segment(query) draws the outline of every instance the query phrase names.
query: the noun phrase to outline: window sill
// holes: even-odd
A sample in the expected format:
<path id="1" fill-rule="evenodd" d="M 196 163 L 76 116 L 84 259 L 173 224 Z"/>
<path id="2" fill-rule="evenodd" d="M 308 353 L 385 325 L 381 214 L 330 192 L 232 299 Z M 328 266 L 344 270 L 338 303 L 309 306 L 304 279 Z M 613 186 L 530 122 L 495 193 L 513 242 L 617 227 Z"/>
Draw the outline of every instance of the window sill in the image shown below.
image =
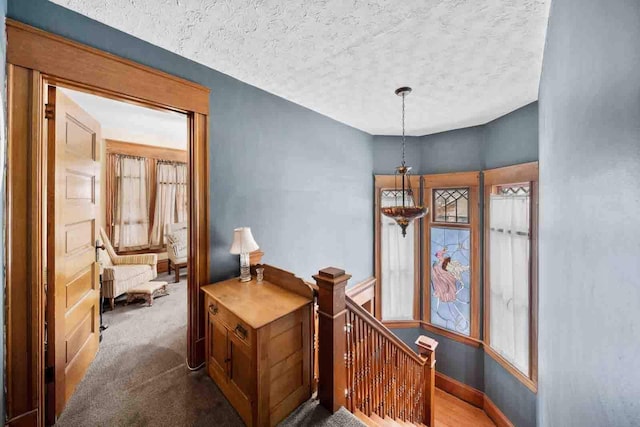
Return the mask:
<path id="1" fill-rule="evenodd" d="M 507 372 L 517 379 L 531 391 L 537 395 L 537 382 L 528 377 L 516 368 L 502 356 L 488 345 L 489 344 L 484 344 L 484 349 L 486 354 L 487 354 L 506 370 Z"/>
<path id="2" fill-rule="evenodd" d="M 398 329 L 419 328 L 422 322 L 414 320 L 386 320 L 381 322 L 388 328 L 393 329 Z"/>
<path id="3" fill-rule="evenodd" d="M 431 324 L 423 321 L 421 323 L 423 328 L 431 332 L 436 333 L 445 337 L 453 340 L 476 348 L 480 348 L 482 346 L 482 342 L 474 338 L 465 336 L 448 330 Z"/>

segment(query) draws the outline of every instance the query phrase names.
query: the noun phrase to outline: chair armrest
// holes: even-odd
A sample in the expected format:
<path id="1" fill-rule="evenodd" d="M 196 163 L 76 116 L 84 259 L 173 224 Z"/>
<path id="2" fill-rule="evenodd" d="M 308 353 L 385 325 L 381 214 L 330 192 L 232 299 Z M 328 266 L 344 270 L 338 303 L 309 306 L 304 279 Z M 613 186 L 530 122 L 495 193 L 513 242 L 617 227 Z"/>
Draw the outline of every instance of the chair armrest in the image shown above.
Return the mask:
<path id="1" fill-rule="evenodd" d="M 151 265 L 153 266 L 157 264 L 157 254 L 138 254 L 134 255 L 119 255 L 114 261 L 114 265 Z"/>
<path id="2" fill-rule="evenodd" d="M 167 252 L 168 258 L 174 260 L 177 258 L 176 255 L 173 245 L 169 243 L 168 245 L 167 243 Z"/>

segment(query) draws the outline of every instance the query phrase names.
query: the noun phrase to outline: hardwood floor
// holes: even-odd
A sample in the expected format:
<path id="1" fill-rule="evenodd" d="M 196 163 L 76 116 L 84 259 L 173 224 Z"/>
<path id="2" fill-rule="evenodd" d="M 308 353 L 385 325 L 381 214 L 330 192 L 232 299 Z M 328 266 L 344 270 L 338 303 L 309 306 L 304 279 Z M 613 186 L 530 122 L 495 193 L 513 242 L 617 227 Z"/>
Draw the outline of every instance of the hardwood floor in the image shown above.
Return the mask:
<path id="1" fill-rule="evenodd" d="M 461 400 L 454 396 L 436 388 L 435 403 L 435 427 L 464 427 L 468 426 L 479 427 L 495 427 L 495 425 L 482 409 L 473 406 L 468 403 Z"/>

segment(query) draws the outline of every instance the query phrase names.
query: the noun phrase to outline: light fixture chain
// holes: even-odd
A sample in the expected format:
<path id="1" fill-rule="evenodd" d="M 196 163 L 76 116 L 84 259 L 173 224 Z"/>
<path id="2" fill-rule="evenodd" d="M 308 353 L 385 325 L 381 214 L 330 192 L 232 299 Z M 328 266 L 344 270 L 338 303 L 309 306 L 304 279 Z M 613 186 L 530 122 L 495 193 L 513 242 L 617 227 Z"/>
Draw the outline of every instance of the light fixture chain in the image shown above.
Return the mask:
<path id="1" fill-rule="evenodd" d="M 406 166 L 405 159 L 405 99 L 406 93 L 402 93 L 402 166 L 404 167 Z"/>

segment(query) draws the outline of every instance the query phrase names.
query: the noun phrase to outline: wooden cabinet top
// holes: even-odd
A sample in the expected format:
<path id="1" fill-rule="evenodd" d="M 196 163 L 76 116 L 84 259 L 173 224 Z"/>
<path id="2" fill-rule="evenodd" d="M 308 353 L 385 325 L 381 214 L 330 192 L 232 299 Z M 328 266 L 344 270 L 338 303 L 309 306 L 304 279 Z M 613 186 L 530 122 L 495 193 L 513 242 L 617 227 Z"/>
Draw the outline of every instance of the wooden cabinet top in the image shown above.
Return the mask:
<path id="1" fill-rule="evenodd" d="M 254 277 L 250 282 L 241 283 L 236 277 L 228 280 L 208 285 L 201 288 L 204 292 L 224 306 L 254 329 L 258 329 L 311 302 L 311 299 L 285 289 L 267 280 L 258 285 Z"/>

